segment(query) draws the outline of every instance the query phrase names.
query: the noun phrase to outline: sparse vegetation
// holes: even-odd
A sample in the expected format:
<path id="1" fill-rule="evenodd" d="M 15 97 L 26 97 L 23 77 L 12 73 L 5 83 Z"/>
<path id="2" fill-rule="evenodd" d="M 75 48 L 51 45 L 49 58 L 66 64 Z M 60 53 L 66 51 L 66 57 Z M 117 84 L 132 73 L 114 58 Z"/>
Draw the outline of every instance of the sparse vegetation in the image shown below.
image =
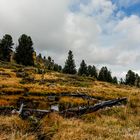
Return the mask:
<path id="1" fill-rule="evenodd" d="M 0 106 L 3 107 L 19 108 L 20 103 L 23 99 L 26 103 L 27 107 L 32 108 L 45 109 L 49 108 L 50 104 L 55 104 L 59 102 L 60 109 L 66 109 L 70 107 L 74 107 L 83 106 L 89 104 L 94 104 L 98 102 L 98 100 L 107 100 L 116 98 L 127 97 L 128 99 L 128 104 L 125 106 L 110 108 L 98 111 L 94 113 L 83 115 L 77 118 L 65 118 L 56 113 L 49 114 L 44 118 L 40 120 L 36 120 L 36 116 L 32 116 L 26 120 L 23 120 L 19 117 L 14 115 L 12 116 L 0 116 L 0 139 L 15 140 L 23 139 L 27 140 L 31 139 L 32 140 L 42 139 L 63 140 L 67 139 L 70 140 L 84 140 L 89 139 L 93 140 L 102 139 L 100 140 L 109 139 L 123 139 L 138 140 L 140 137 L 140 98 L 139 100 L 140 88 L 132 87 L 124 85 L 113 84 L 95 80 L 95 78 L 83 76 L 73 75 L 66 75 L 61 73 L 49 71 L 44 74 L 44 83 L 40 84 L 42 78 L 41 74 L 36 73 L 36 70 L 33 70 L 33 68 L 28 68 L 20 70 L 16 67 L 12 66 L 8 68 L 1 68 L 0 71 L 5 75 L 10 75 L 8 76 L 0 76 Z M 58 98 L 54 100 L 50 100 L 47 95 L 55 94 L 58 95 L 65 93 L 71 94 L 72 93 L 78 93 L 76 92 L 85 93 L 98 99 L 96 100 L 88 102 L 87 100 L 81 98 L 65 97 Z M 27 77 L 32 75 L 34 78 L 34 82 L 24 81 L 24 85 L 21 81 L 24 79 L 24 76 L 19 76 L 16 71 L 26 73 Z"/>

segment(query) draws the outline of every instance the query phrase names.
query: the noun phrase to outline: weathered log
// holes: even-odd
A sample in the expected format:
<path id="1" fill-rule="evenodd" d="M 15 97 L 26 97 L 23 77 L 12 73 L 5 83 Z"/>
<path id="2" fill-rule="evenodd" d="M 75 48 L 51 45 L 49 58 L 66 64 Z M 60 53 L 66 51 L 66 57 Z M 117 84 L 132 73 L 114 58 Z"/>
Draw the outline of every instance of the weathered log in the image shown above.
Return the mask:
<path id="1" fill-rule="evenodd" d="M 77 109 L 78 108 L 71 108 L 60 112 L 61 115 L 68 116 L 68 117 L 71 116 L 75 116 L 79 115 L 77 116 L 81 115 L 94 112 L 100 110 L 98 109 L 103 109 L 103 108 L 115 106 L 120 105 L 127 102 L 127 98 L 122 98 L 118 99 L 110 100 L 108 101 L 104 101 L 100 103 L 90 106 L 81 107 Z"/>
<path id="2" fill-rule="evenodd" d="M 41 118 L 48 114 L 52 112 L 57 112 L 61 115 L 68 117 L 80 116 L 81 115 L 97 111 L 100 109 L 102 109 L 108 107 L 117 106 L 127 103 L 127 98 L 124 97 L 124 98 L 115 99 L 107 101 L 103 101 L 97 104 L 88 106 L 72 108 L 66 109 L 68 110 L 58 111 L 60 110 L 56 111 L 55 109 L 43 110 L 37 109 L 33 109 L 23 108 L 24 106 L 23 102 L 20 107 L 19 111 L 15 111 L 22 117 L 25 118 L 25 119 L 34 114 L 39 118 Z M 4 109 L 3 111 L 5 110 L 6 112 L 7 115 L 9 111 L 10 110 L 8 110 Z"/>

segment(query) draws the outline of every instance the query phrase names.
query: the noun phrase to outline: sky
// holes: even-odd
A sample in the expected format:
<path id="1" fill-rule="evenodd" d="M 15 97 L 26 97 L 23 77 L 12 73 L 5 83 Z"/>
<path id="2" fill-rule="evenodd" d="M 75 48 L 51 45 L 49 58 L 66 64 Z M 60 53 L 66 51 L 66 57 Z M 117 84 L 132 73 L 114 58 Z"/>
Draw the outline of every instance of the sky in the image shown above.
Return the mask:
<path id="1" fill-rule="evenodd" d="M 78 69 L 81 60 L 84 59 L 87 64 L 94 65 L 99 69 L 103 66 L 107 66 L 109 70 L 111 70 L 113 75 L 115 75 L 120 78 L 120 77 L 124 77 L 128 70 L 130 69 L 140 74 L 140 7 L 140 0 L 0 0 L 0 39 L 6 34 L 10 34 L 13 38 L 16 47 L 18 43 L 18 39 L 22 34 L 26 34 L 32 37 L 34 43 L 34 47 L 37 53 L 41 53 L 46 56 L 50 56 L 54 59 L 56 63 L 63 65 L 67 57 L 67 54 L 69 50 L 73 51 L 75 61 Z"/>

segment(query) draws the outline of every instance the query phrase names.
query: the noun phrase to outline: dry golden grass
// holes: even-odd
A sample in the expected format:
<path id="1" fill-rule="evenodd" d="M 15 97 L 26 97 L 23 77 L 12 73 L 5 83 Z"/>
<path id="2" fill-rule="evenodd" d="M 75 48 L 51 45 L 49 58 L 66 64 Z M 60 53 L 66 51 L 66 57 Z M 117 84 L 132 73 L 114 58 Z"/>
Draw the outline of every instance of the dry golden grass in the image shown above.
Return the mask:
<path id="1" fill-rule="evenodd" d="M 87 101 L 81 98 L 77 98 L 69 97 L 63 97 L 60 99 L 60 103 L 70 103 L 82 105 L 82 104 L 86 104 L 87 102 Z"/>
<path id="2" fill-rule="evenodd" d="M 17 116 L 6 117 L 4 116 L 0 116 L 0 140 L 35 140 L 37 139 L 35 134 L 33 135 L 34 134 L 29 134 L 28 131 L 30 127 L 30 126 L 29 122 L 25 121 L 24 121 Z"/>
<path id="3" fill-rule="evenodd" d="M 2 88 L 1 91 L 2 93 L 9 94 L 20 94 L 24 93 L 24 89 L 20 88 L 10 87 L 4 87 L 6 88 Z"/>
<path id="4" fill-rule="evenodd" d="M 118 140 L 122 139 L 127 140 L 139 140 L 140 138 L 140 128 L 138 123 L 137 125 L 137 121 L 139 121 L 140 119 L 136 121 L 135 119 L 139 119 L 131 116 L 130 116 L 124 120 L 123 116 L 119 116 L 119 114 L 116 118 L 116 115 L 111 116 L 103 115 L 99 113 L 98 114 L 94 113 L 96 114 L 88 114 L 87 118 L 84 116 L 86 119 L 73 119 L 75 118 L 69 119 L 65 119 L 56 114 L 52 114 L 48 117 L 44 118 L 41 123 L 42 131 L 41 131 L 46 137 L 47 138 L 51 137 L 52 140 L 99 140 L 97 139 L 103 140 L 107 139 L 108 140 Z M 91 119 L 87 119 L 90 115 Z"/>
<path id="5" fill-rule="evenodd" d="M 0 116 L 0 131 L 4 131 L 3 130 L 8 133 L 9 132 L 16 131 L 20 131 L 24 133 L 29 129 L 30 125 L 27 121 L 24 121 L 17 116 L 8 117 L 2 116 Z"/>
<path id="6" fill-rule="evenodd" d="M 4 134 L 6 133 L 1 133 L 0 136 L 0 140 L 37 140 L 37 137 L 35 135 L 26 133 L 27 134 L 25 134 L 18 132 L 12 132 L 14 133 Z"/>
<path id="7" fill-rule="evenodd" d="M 140 140 L 140 97 L 139 99 L 140 92 L 139 88 L 132 87 L 119 85 L 115 85 L 103 82 L 95 81 L 93 79 L 61 74 L 60 73 L 50 72 L 45 74 L 45 80 L 48 81 L 44 84 L 36 83 L 28 83 L 20 84 L 21 78 L 17 78 L 15 72 L 14 74 L 13 69 L 8 69 L 0 68 L 0 71 L 7 73 L 11 76 L 10 78 L 6 77 L 0 77 L 0 93 L 7 93 L 7 95 L 0 95 L 0 106 L 8 106 L 12 104 L 16 101 L 23 96 L 24 89 L 28 89 L 28 96 L 23 98 L 33 100 L 40 101 L 39 108 L 45 108 L 47 103 L 48 103 L 43 94 L 53 93 L 60 94 L 64 92 L 68 93 L 77 92 L 82 92 L 100 99 L 105 100 L 123 97 L 128 97 L 128 104 L 125 106 L 109 108 L 93 113 L 84 115 L 79 118 L 75 118 L 67 119 L 62 117 L 57 114 L 51 114 L 40 121 L 39 125 L 40 131 L 39 129 L 41 135 L 45 135 L 46 139 L 59 140 L 122 140 L 120 139 L 129 140 Z M 0 140 L 6 139 L 7 140 L 37 140 L 36 132 L 28 132 L 28 130 L 31 126 L 30 122 L 24 121 L 16 116 L 8 117 L 4 117 L 0 116 Z M 65 104 L 81 105 L 87 103 L 87 101 L 82 99 L 64 97 L 60 99 L 60 103 Z M 41 80 L 41 74 L 34 74 L 35 80 Z M 8 95 L 9 92 L 13 93 L 20 93 L 13 95 Z M 85 85 L 89 83 L 89 86 Z M 78 86 L 76 85 L 78 81 Z"/>
<path id="8" fill-rule="evenodd" d="M 9 101 L 2 99 L 0 99 L 0 106 L 9 106 L 10 105 Z"/>

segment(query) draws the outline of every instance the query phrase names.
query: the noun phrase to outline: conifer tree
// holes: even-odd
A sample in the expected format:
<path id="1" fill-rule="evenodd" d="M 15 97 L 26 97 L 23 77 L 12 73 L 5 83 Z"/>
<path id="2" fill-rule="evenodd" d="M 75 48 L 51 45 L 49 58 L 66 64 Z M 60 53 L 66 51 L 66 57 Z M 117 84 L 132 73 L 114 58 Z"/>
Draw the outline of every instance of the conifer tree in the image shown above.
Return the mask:
<path id="1" fill-rule="evenodd" d="M 135 73 L 131 70 L 129 70 L 126 75 L 126 77 L 125 81 L 126 85 L 134 85 L 135 83 L 136 77 Z"/>
<path id="2" fill-rule="evenodd" d="M 48 70 L 52 70 L 52 59 L 49 55 L 48 58 L 48 63 L 47 64 Z"/>
<path id="3" fill-rule="evenodd" d="M 19 41 L 18 39 L 19 44 L 16 48 L 15 59 L 18 64 L 22 64 L 26 66 L 30 66 L 34 65 L 33 54 L 34 50 L 32 46 L 33 46 L 33 43 L 31 37 L 24 34 L 19 38 Z"/>
<path id="4" fill-rule="evenodd" d="M 94 76 L 92 74 L 92 66 L 90 64 L 87 68 L 87 76 L 92 76 L 90 77 Z"/>
<path id="5" fill-rule="evenodd" d="M 82 61 L 79 68 L 78 73 L 78 75 L 82 76 L 83 75 L 88 75 L 87 68 L 87 66 L 84 60 L 82 60 Z"/>
<path id="6" fill-rule="evenodd" d="M 11 55 L 12 51 L 12 47 L 14 44 L 11 36 L 7 34 L 4 36 L 3 37 L 1 41 L 0 39 L 0 60 L 7 61 L 9 62 L 10 60 Z"/>
<path id="7" fill-rule="evenodd" d="M 65 63 L 65 65 L 63 69 L 63 73 L 70 74 L 76 74 L 76 68 L 75 61 L 74 60 L 72 51 L 70 50 L 68 53 L 68 57 Z"/>
<path id="8" fill-rule="evenodd" d="M 140 76 L 137 74 L 136 73 L 135 80 L 135 85 L 136 87 L 140 87 Z"/>
<path id="9" fill-rule="evenodd" d="M 95 66 L 93 65 L 94 66 L 89 65 L 87 69 L 87 73 L 89 73 L 86 75 L 97 78 L 98 76 L 97 70 Z"/>
<path id="10" fill-rule="evenodd" d="M 117 84 L 118 84 L 118 81 L 116 75 L 114 78 L 113 76 L 112 83 Z"/>
<path id="11" fill-rule="evenodd" d="M 102 81 L 106 81 L 107 69 L 106 67 L 102 67 L 100 71 L 99 70 L 98 80 Z"/>
<path id="12" fill-rule="evenodd" d="M 112 82 L 112 78 L 111 73 L 107 68 L 108 67 L 102 67 L 99 73 L 98 80 L 102 81 L 111 82 Z"/>
<path id="13" fill-rule="evenodd" d="M 124 81 L 123 79 L 124 78 L 120 78 L 119 84 L 120 82 L 121 85 L 126 83 Z"/>

